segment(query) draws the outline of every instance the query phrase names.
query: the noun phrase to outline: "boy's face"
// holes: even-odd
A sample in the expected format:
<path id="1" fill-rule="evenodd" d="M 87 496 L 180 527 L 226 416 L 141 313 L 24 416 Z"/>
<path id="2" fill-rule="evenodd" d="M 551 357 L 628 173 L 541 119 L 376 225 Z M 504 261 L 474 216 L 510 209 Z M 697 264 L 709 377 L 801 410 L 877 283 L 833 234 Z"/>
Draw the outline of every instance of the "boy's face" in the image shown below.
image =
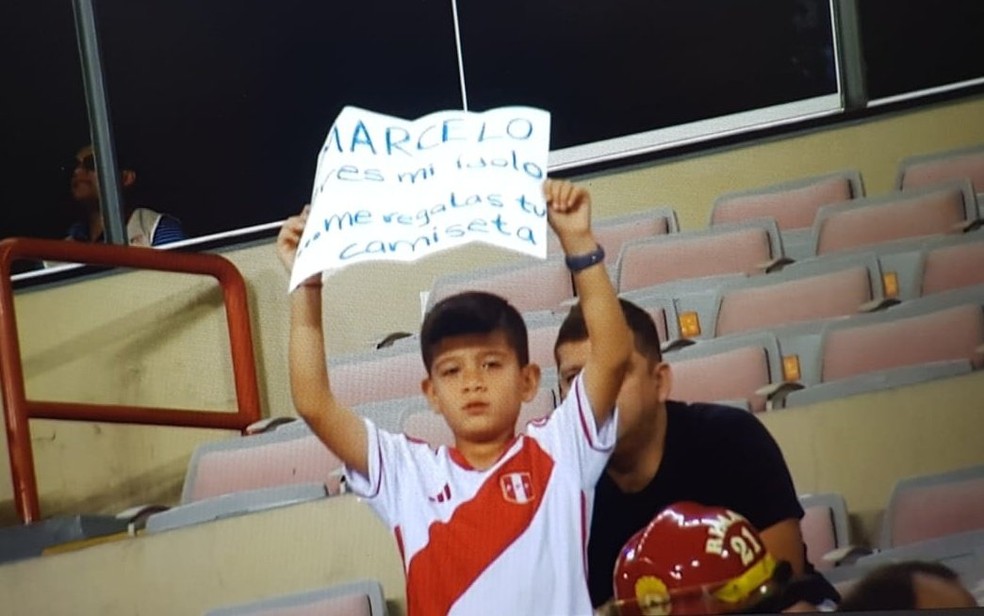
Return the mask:
<path id="1" fill-rule="evenodd" d="M 669 393 L 670 377 L 668 364 L 660 362 L 655 364 L 633 347 L 629 368 L 626 373 L 616 401 L 619 415 L 618 437 L 621 442 L 624 435 L 634 433 L 641 423 L 652 420 L 657 406 L 665 403 Z M 581 341 L 564 343 L 557 347 L 558 375 L 561 398 L 566 398 L 574 379 L 587 363 L 590 353 L 590 341 L 586 339 Z"/>
<path id="2" fill-rule="evenodd" d="M 504 333 L 495 332 L 488 334 L 471 334 L 447 338 L 437 345 L 429 376 L 422 383 L 422 388 L 432 407 L 443 415 L 459 441 L 478 443 L 510 438 L 514 435 L 516 422 L 523 402 L 528 402 L 535 396 L 539 383 L 539 367 L 533 364 L 521 367 L 515 350 L 510 346 Z"/>

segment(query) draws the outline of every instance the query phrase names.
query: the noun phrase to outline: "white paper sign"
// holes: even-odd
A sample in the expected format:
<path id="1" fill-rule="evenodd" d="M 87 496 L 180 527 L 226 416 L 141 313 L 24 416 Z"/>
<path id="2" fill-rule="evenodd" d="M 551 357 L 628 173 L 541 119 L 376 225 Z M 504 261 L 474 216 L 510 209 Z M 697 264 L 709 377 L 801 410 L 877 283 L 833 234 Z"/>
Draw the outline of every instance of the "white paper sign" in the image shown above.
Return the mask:
<path id="1" fill-rule="evenodd" d="M 314 273 L 334 271 L 358 263 L 381 260 L 412 261 L 433 253 L 472 242 L 483 242 L 545 259 L 547 255 L 547 221 L 541 183 L 546 179 L 549 145 L 550 113 L 530 107 L 503 107 L 484 112 L 442 111 L 411 121 L 346 106 L 333 124 L 318 158 L 309 218 L 300 242 L 290 282 L 290 291 Z"/>

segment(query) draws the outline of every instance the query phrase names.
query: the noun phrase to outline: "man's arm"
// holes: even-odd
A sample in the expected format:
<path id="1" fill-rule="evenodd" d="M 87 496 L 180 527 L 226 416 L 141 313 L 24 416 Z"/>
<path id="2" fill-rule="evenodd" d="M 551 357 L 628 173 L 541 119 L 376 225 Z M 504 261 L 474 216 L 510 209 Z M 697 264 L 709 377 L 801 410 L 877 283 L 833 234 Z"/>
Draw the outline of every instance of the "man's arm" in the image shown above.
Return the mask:
<path id="1" fill-rule="evenodd" d="M 350 409 L 339 403 L 330 389 L 322 323 L 321 281 L 313 277 L 296 289 L 290 299 L 289 368 L 292 397 L 298 413 L 330 450 L 352 470 L 362 475 L 368 474 L 367 433 L 364 422 Z M 299 215 L 289 218 L 283 225 L 277 240 L 277 254 L 290 272 L 298 244 L 306 222 L 308 208 Z"/>
<path id="2" fill-rule="evenodd" d="M 584 317 L 590 342 L 590 354 L 584 368 L 584 386 L 598 425 L 604 423 L 612 413 L 631 355 L 631 334 L 626 323 L 613 286 L 603 263 L 599 262 L 573 273 L 575 287 Z M 569 182 L 548 179 L 543 186 L 548 206 L 548 220 L 557 234 L 566 255 L 574 257 L 586 255 L 595 251 L 599 246 L 591 230 L 590 219 L 591 200 L 588 191 Z"/>
<path id="3" fill-rule="evenodd" d="M 780 521 L 759 532 L 766 549 L 776 560 L 783 560 L 789 563 L 792 568 L 793 574 L 797 576 L 804 574 L 805 568 L 804 545 L 799 520 L 794 518 L 789 518 Z"/>

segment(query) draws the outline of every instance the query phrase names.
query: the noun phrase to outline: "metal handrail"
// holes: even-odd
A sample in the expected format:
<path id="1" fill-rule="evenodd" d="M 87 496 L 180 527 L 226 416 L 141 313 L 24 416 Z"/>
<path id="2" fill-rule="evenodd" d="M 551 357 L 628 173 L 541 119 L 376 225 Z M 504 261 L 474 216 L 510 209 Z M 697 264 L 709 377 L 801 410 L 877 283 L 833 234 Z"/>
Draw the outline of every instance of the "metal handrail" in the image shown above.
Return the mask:
<path id="1" fill-rule="evenodd" d="M 25 238 L 11 238 L 0 241 L 0 387 L 2 391 L 11 471 L 16 508 L 23 523 L 40 520 L 40 508 L 28 419 L 50 419 L 243 430 L 261 417 L 246 287 L 242 275 L 232 263 L 218 254 L 188 253 L 137 247 Z M 83 403 L 70 403 L 27 400 L 11 283 L 11 264 L 18 259 L 50 260 L 113 267 L 121 267 L 213 276 L 222 288 L 229 332 L 238 410 L 234 413 L 230 412 Z"/>

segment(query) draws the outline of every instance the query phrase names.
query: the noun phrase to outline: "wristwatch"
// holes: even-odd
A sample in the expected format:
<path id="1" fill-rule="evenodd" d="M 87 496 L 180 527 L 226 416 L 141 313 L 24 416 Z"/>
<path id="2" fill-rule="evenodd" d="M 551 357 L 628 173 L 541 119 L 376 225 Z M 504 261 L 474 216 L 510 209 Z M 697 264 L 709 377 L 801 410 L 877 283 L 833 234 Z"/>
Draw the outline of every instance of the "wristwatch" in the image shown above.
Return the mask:
<path id="1" fill-rule="evenodd" d="M 589 253 L 578 255 L 569 255 L 565 256 L 565 263 L 568 269 L 573 273 L 577 273 L 581 271 L 604 261 L 605 256 L 605 252 L 601 245 L 597 245 L 595 250 Z"/>

